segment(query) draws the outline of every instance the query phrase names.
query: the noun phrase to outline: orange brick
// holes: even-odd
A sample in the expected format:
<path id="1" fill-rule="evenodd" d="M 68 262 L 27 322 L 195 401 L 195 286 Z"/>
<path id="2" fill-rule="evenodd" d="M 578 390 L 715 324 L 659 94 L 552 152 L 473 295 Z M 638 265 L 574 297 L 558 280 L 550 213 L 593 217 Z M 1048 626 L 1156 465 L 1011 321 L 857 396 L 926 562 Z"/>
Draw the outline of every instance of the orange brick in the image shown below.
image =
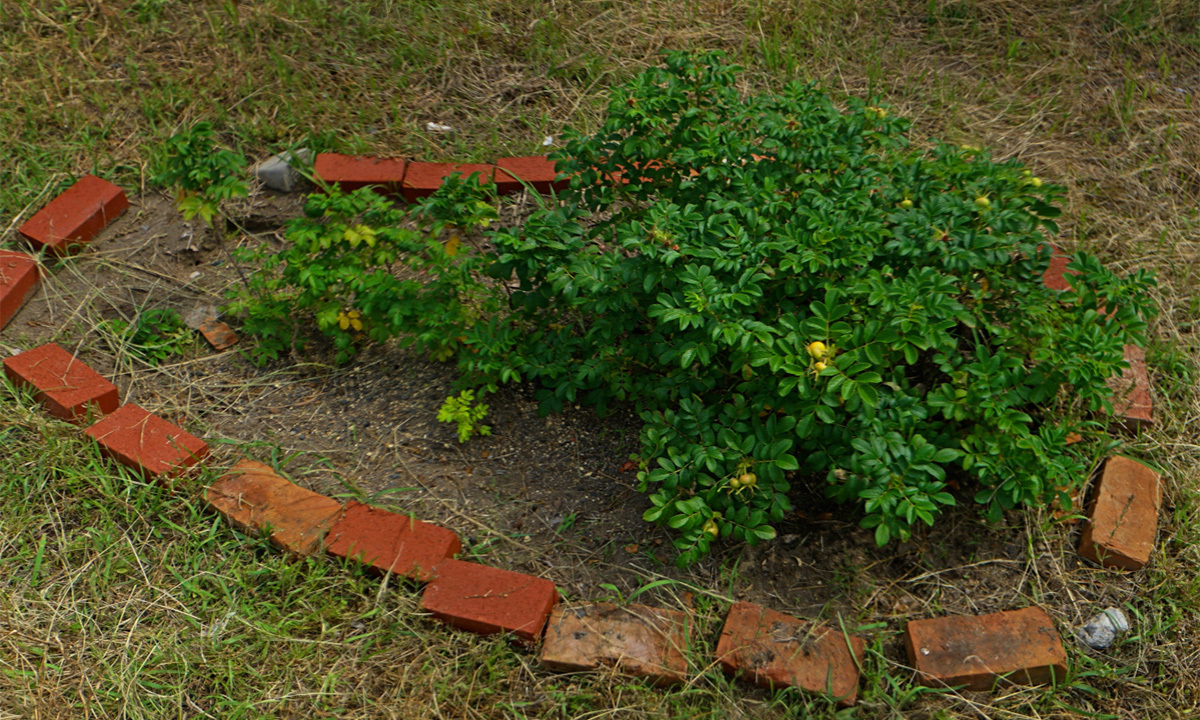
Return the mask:
<path id="1" fill-rule="evenodd" d="M 325 549 L 329 554 L 346 559 L 356 559 L 381 573 L 389 572 L 421 581 L 432 580 L 434 567 L 443 559 L 456 555 L 461 549 L 461 542 L 456 534 L 448 529 L 351 500 L 345 508 L 345 514 L 329 532 Z"/>
<path id="2" fill-rule="evenodd" d="M 596 603 L 570 607 L 556 606 L 551 615 L 541 653 L 541 663 L 549 669 L 564 671 L 594 670 L 603 667 L 614 667 L 626 674 L 649 678 L 659 685 L 676 685 L 686 681 L 688 665 L 684 652 L 688 645 L 688 616 L 685 612 L 634 605 L 624 607 L 606 603 Z"/>
<path id="3" fill-rule="evenodd" d="M 234 526 L 246 532 L 259 533 L 269 531 L 271 541 L 276 547 L 301 556 L 317 553 L 328 530 L 342 517 L 343 506 L 335 500 L 298 486 L 277 475 L 268 465 L 244 459 L 205 491 L 205 498 L 209 505 L 226 517 Z"/>
<path id="4" fill-rule="evenodd" d="M 865 652 L 865 644 L 862 639 L 844 634 L 827 626 L 818 625 L 774 611 L 753 603 L 738 602 L 731 607 L 717 646 L 717 659 L 727 674 L 742 676 L 757 685 L 769 688 L 797 687 L 813 692 L 827 693 L 844 706 L 853 705 L 857 699 L 860 666 Z"/>
<path id="5" fill-rule="evenodd" d="M 63 255 L 69 252 L 73 246 L 89 242 L 131 205 L 120 187 L 92 175 L 85 175 L 21 226 L 18 231 L 37 248 L 43 248 L 53 255 Z"/>
<path id="6" fill-rule="evenodd" d="M 407 170 L 407 161 L 401 158 L 384 158 L 344 155 L 333 153 L 319 153 L 314 161 L 314 174 L 315 178 L 328 184 L 338 186 L 342 192 L 349 192 L 365 187 L 372 187 L 382 194 L 398 194 Z"/>
<path id="7" fill-rule="evenodd" d="M 30 256 L 24 253 L 0 250 L 0 329 L 7 325 L 9 321 L 21 307 L 40 281 L 40 273 L 36 261 Z"/>
<path id="8" fill-rule="evenodd" d="M 1020 684 L 1043 684 L 1063 679 L 1066 673 L 1066 651 L 1050 617 L 1039 608 L 1029 608 L 977 616 L 961 616 L 912 621 L 907 624 L 906 645 L 910 662 L 918 672 L 922 683 L 930 687 L 964 686 L 972 690 L 989 690 L 1002 677 Z"/>
<path id="9" fill-rule="evenodd" d="M 149 478 L 177 475 L 208 455 L 209 448 L 202 440 L 131 402 L 122 406 L 84 431 L 99 443 L 101 453 Z"/>
<path id="10" fill-rule="evenodd" d="M 1134 460 L 1119 455 L 1107 459 L 1092 495 L 1088 509 L 1088 520 L 1080 540 L 1079 551 L 1081 555 L 1106 567 L 1134 570 L 1141 569 L 1148 561 L 1153 550 L 1162 498 L 1160 477 L 1154 470 Z"/>
<path id="11" fill-rule="evenodd" d="M 1124 358 L 1130 367 L 1124 369 L 1121 376 L 1109 379 L 1109 385 L 1114 393 L 1114 414 L 1118 419 L 1118 424 L 1132 432 L 1154 425 L 1153 403 L 1144 350 L 1134 345 L 1125 345 L 1124 350 Z"/>
<path id="12" fill-rule="evenodd" d="M 113 412 L 119 405 L 118 389 L 110 382 L 73 355 L 54 343 L 48 343 L 4 360 L 5 373 L 14 384 L 23 385 L 36 389 L 36 399 L 43 404 L 51 415 L 75 422 L 84 421 L 90 413 L 101 415 Z"/>
<path id="13" fill-rule="evenodd" d="M 552 608 L 558 598 L 556 586 L 548 580 L 524 574 L 448 558 L 435 566 L 433 580 L 427 585 L 422 598 L 422 607 L 436 618 L 456 627 L 481 634 L 510 633 L 526 644 L 535 643 L 541 636 Z"/>

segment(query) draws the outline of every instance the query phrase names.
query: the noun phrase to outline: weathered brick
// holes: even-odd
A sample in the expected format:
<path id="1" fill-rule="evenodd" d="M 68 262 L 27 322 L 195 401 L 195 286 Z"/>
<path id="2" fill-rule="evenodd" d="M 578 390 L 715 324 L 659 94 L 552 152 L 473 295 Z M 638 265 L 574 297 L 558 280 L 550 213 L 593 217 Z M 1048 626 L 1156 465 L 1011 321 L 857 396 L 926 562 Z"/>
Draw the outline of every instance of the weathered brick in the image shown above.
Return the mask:
<path id="1" fill-rule="evenodd" d="M 49 343 L 3 360 L 6 376 L 15 384 L 30 387 L 36 390 L 35 398 L 44 405 L 51 415 L 76 422 L 86 420 L 90 414 L 101 415 L 110 413 L 117 409 L 119 403 L 118 388 L 76 357 L 56 344 Z"/>
<path id="2" fill-rule="evenodd" d="M 922 683 L 931 687 L 964 686 L 972 690 L 988 690 L 1002 677 L 1019 684 L 1043 684 L 1064 678 L 1066 671 L 1066 651 L 1050 617 L 1038 607 L 978 616 L 961 616 L 912 621 L 907 624 L 906 643 L 909 659 L 918 672 Z"/>
<path id="3" fill-rule="evenodd" d="M 1124 369 L 1120 377 L 1109 378 L 1109 386 L 1113 392 L 1114 415 L 1117 419 L 1117 424 L 1127 430 L 1134 432 L 1154 425 L 1153 403 L 1144 350 L 1136 345 L 1125 345 L 1124 350 L 1124 358 L 1130 367 Z"/>
<path id="4" fill-rule="evenodd" d="M 73 246 L 89 242 L 131 205 L 120 187 L 92 175 L 85 175 L 21 226 L 18 231 L 36 247 L 55 255 L 63 255 L 69 252 Z"/>
<path id="5" fill-rule="evenodd" d="M 1091 495 L 1088 507 L 1088 520 L 1081 535 L 1079 552 L 1082 556 L 1108 567 L 1135 570 L 1142 568 L 1148 561 L 1153 550 L 1162 498 L 1160 477 L 1154 470 L 1130 458 L 1115 456 L 1107 459 Z"/>
<path id="6" fill-rule="evenodd" d="M 520 192 L 525 188 L 521 181 L 530 185 L 537 193 L 548 194 L 566 189 L 569 185 L 569 179 L 558 179 L 554 163 L 544 156 L 502 158 L 496 161 L 495 181 L 499 194 L 514 194 Z"/>
<path id="7" fill-rule="evenodd" d="M 865 644 L 862 639 L 847 635 L 826 625 L 818 625 L 774 611 L 753 603 L 738 602 L 731 607 L 718 643 L 717 658 L 726 673 L 741 676 L 759 686 L 770 688 L 798 687 L 808 691 L 828 694 L 844 706 L 853 705 L 857 699 L 860 667 L 865 653 Z"/>
<path id="8" fill-rule="evenodd" d="M 206 443 L 171 423 L 132 403 L 122 406 L 84 431 L 99 443 L 102 454 L 150 478 L 177 475 L 209 454 L 209 449 Z"/>
<path id="9" fill-rule="evenodd" d="M 335 500 L 298 486 L 279 476 L 267 465 L 244 458 L 227 473 L 205 490 L 205 498 L 209 505 L 226 517 L 234 526 L 248 533 L 269 532 L 270 540 L 276 547 L 298 555 L 310 555 L 319 551 L 322 540 L 342 516 L 343 506 Z"/>
<path id="10" fill-rule="evenodd" d="M 680 611 L 635 605 L 624 607 L 608 603 L 595 603 L 568 607 L 556 606 L 551 614 L 541 653 L 541 663 L 549 669 L 564 671 L 594 670 L 603 667 L 613 667 L 629 675 L 651 678 L 658 685 L 676 685 L 686 681 L 688 668 L 685 652 L 688 646 L 689 615 Z"/>
<path id="11" fill-rule="evenodd" d="M 40 279 L 40 274 L 36 260 L 24 253 L 0 250 L 0 329 L 6 326 L 38 284 Z"/>
<path id="12" fill-rule="evenodd" d="M 394 195 L 399 193 L 407 171 L 408 162 L 401 158 L 386 158 L 353 156 L 331 153 L 322 153 L 317 155 L 314 165 L 314 177 L 330 185 L 336 185 L 345 193 L 365 187 L 374 187 L 381 193 Z"/>
<path id="13" fill-rule="evenodd" d="M 450 175 L 457 173 L 466 176 L 480 172 L 479 179 L 482 184 L 494 179 L 495 166 L 488 164 L 469 164 L 414 162 L 409 164 L 403 184 L 403 196 L 406 202 L 411 203 L 433 194 Z"/>
<path id="14" fill-rule="evenodd" d="M 422 608 L 440 620 L 459 628 L 482 634 L 510 633 L 525 643 L 535 643 L 541 636 L 552 608 L 557 600 L 557 590 L 552 582 L 537 577 L 448 558 L 434 568 L 434 577 L 426 587 L 422 599 Z"/>
<path id="15" fill-rule="evenodd" d="M 212 317 L 206 317 L 199 326 L 199 331 L 210 345 L 218 351 L 227 349 L 238 342 L 239 338 L 227 324 Z"/>
<path id="16" fill-rule="evenodd" d="M 327 535 L 326 552 L 339 557 L 355 559 L 382 573 L 388 572 L 421 581 L 432 580 L 434 567 L 442 560 L 455 555 L 461 550 L 461 543 L 457 535 L 451 530 L 351 500 L 346 506 L 344 515 Z"/>

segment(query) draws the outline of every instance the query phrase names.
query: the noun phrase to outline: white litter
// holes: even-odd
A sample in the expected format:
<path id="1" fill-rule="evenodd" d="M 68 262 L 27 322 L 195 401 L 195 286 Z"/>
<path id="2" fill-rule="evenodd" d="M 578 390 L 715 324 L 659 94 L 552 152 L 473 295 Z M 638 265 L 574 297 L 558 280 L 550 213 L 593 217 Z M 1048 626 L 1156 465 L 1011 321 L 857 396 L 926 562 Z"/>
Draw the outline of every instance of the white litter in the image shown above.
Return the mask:
<path id="1" fill-rule="evenodd" d="M 443 124 L 433 122 L 429 122 L 427 125 L 427 129 L 432 132 L 449 132 L 453 130 L 451 126 Z"/>

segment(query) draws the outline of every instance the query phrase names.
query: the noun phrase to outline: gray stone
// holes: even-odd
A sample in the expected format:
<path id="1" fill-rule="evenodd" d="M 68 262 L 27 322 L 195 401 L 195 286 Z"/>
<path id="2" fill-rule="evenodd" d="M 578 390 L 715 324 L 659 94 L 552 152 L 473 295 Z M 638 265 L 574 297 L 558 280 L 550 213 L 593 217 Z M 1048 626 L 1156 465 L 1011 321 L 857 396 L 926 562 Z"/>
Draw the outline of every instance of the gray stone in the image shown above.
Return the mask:
<path id="1" fill-rule="evenodd" d="M 312 154 L 306 147 L 292 152 L 286 152 L 275 155 L 256 166 L 255 175 L 267 188 L 285 193 L 292 192 L 298 189 L 306 182 L 304 177 L 294 168 L 293 164 L 309 163 Z"/>
<path id="2" fill-rule="evenodd" d="M 1119 634 L 1130 629 L 1129 619 L 1121 608 L 1109 607 L 1089 620 L 1084 626 L 1076 631 L 1077 638 L 1084 644 L 1091 648 L 1098 650 L 1103 650 L 1111 646 Z"/>

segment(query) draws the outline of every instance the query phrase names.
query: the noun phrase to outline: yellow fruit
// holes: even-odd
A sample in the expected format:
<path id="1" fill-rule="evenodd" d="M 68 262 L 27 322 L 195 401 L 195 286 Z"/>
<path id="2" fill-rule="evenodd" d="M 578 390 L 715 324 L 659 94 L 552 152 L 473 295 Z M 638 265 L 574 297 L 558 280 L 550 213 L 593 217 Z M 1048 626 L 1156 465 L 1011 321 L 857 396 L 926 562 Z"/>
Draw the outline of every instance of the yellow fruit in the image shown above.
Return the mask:
<path id="1" fill-rule="evenodd" d="M 1031 185 L 1035 188 L 1040 188 L 1042 185 L 1042 180 L 1038 177 L 1032 177 L 1029 181 Z"/>
<path id="2" fill-rule="evenodd" d="M 704 525 L 703 531 L 709 534 L 714 538 L 718 536 L 720 531 L 718 524 L 714 520 L 710 520 Z"/>
<path id="3" fill-rule="evenodd" d="M 904 209 L 909 209 L 913 207 L 913 201 L 906 198 L 899 203 L 900 207 Z"/>
<path id="4" fill-rule="evenodd" d="M 735 477 L 730 480 L 730 486 L 735 489 L 739 488 L 742 484 L 739 477 Z"/>
<path id="5" fill-rule="evenodd" d="M 815 359 L 819 359 L 823 357 L 827 354 L 828 350 L 827 346 L 822 341 L 814 341 L 807 346 L 808 353 Z"/>
<path id="6" fill-rule="evenodd" d="M 820 362 L 815 363 L 814 368 L 818 373 L 826 369 L 827 365 L 825 362 Z"/>
<path id="7" fill-rule="evenodd" d="M 754 487 L 757 481 L 757 477 L 752 473 L 744 473 L 740 478 L 741 484 L 746 487 Z"/>
<path id="8" fill-rule="evenodd" d="M 975 198 L 974 202 L 977 207 L 981 209 L 986 209 L 990 208 L 990 200 L 985 196 L 979 196 Z"/>

